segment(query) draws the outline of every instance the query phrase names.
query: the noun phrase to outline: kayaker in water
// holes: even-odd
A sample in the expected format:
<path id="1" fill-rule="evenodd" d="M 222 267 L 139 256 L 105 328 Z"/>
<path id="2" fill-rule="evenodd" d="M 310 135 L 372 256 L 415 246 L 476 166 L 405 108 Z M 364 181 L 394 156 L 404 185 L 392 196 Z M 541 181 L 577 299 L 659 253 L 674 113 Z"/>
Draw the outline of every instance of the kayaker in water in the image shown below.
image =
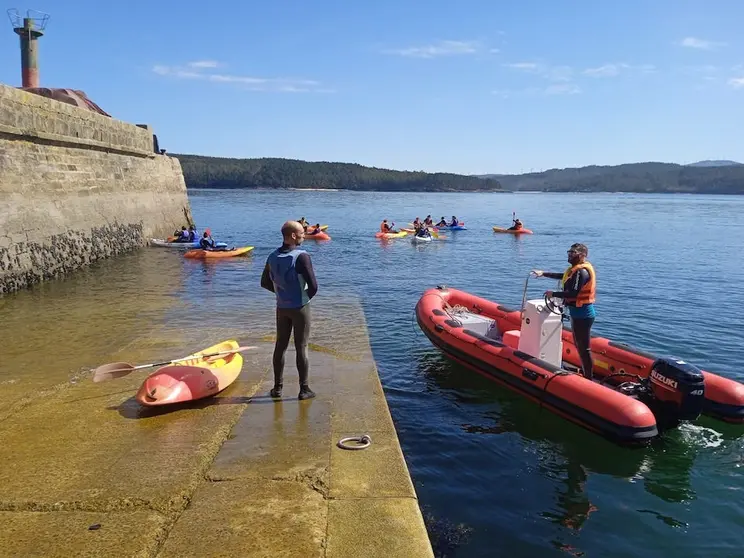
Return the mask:
<path id="1" fill-rule="evenodd" d="M 318 286 L 310 256 L 306 251 L 300 249 L 305 233 L 302 224 L 296 221 L 287 221 L 282 227 L 283 245 L 268 256 L 261 278 L 261 286 L 276 294 L 276 341 L 273 356 L 274 386 L 270 391 L 271 398 L 280 398 L 282 394 L 285 354 L 289 344 L 291 334 L 294 333 L 294 340 L 300 388 L 298 396 L 300 400 L 313 398 L 316 394 L 308 386 L 309 368 L 307 349 L 311 323 L 309 302 L 317 294 Z"/>
<path id="2" fill-rule="evenodd" d="M 189 234 L 187 230 L 186 226 L 182 226 L 181 230 L 174 233 L 175 238 L 174 242 L 189 242 Z"/>
<path id="3" fill-rule="evenodd" d="M 314 235 L 318 234 L 322 232 L 319 223 L 317 223 L 312 230 L 308 230 L 306 227 L 306 234 L 310 235 Z"/>
<path id="4" fill-rule="evenodd" d="M 430 227 L 433 226 L 433 221 L 431 215 L 427 215 L 427 216 L 424 221 L 424 224 Z"/>
<path id="5" fill-rule="evenodd" d="M 596 286 L 596 275 L 593 267 L 586 259 L 588 255 L 588 248 L 584 244 L 574 243 L 567 252 L 568 261 L 571 265 L 562 273 L 551 273 L 540 270 L 532 270 L 536 275 L 561 280 L 561 291 L 546 291 L 545 295 L 549 297 L 562 298 L 568 308 L 571 323 L 574 342 L 581 358 L 583 373 L 587 379 L 593 379 L 593 365 L 590 346 L 591 336 L 591 330 L 596 314 L 594 306 Z"/>
<path id="6" fill-rule="evenodd" d="M 207 251 L 226 251 L 228 250 L 227 246 L 223 246 L 217 247 L 213 239 L 208 232 L 204 232 L 202 237 L 199 242 L 200 248 Z"/>
<path id="7" fill-rule="evenodd" d="M 388 224 L 387 219 L 384 219 L 381 224 L 380 227 L 380 232 L 385 233 L 390 233 L 394 234 L 398 232 L 398 231 L 393 228 L 394 226 L 394 221 L 391 226 Z"/>
<path id="8" fill-rule="evenodd" d="M 459 222 L 456 216 L 453 215 L 452 217 L 452 221 L 449 226 L 456 226 L 460 223 Z"/>
<path id="9" fill-rule="evenodd" d="M 431 237 L 431 233 L 426 225 L 420 224 L 415 233 L 416 237 L 423 237 L 421 238 Z"/>
<path id="10" fill-rule="evenodd" d="M 442 227 L 447 226 L 447 223 L 444 217 L 442 216 L 440 221 L 441 222 L 437 223 L 437 227 Z"/>
<path id="11" fill-rule="evenodd" d="M 513 226 L 506 230 L 520 230 L 524 227 L 522 223 L 518 218 L 513 220 Z"/>
<path id="12" fill-rule="evenodd" d="M 418 218 L 417 216 L 413 222 L 413 228 L 416 230 L 420 229 L 422 225 L 421 221 L 419 217 Z"/>
<path id="13" fill-rule="evenodd" d="M 188 241 L 191 242 L 196 242 L 198 239 L 198 233 L 195 226 L 193 224 L 189 226 L 188 237 Z"/>

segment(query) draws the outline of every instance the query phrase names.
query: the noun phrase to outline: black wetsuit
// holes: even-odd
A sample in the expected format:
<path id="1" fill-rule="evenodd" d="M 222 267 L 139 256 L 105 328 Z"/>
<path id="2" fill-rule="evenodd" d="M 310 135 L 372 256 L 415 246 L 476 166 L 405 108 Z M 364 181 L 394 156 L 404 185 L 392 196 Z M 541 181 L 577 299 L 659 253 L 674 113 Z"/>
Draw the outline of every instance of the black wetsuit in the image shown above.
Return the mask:
<path id="1" fill-rule="evenodd" d="M 283 373 L 286 353 L 292 332 L 294 332 L 294 341 L 296 352 L 296 362 L 301 390 L 308 387 L 309 367 L 307 348 L 311 323 L 309 303 L 297 308 L 276 308 L 276 331 L 277 337 L 273 357 L 273 366 L 275 382 L 275 389 L 281 390 L 283 383 Z M 303 253 L 296 258 L 295 267 L 298 275 L 303 278 L 307 286 L 307 295 L 310 300 L 317 294 L 318 286 L 309 254 Z M 275 293 L 274 285 L 270 275 L 270 268 L 268 260 L 261 276 L 261 287 Z M 285 244 L 280 248 L 280 252 L 290 252 L 290 248 Z"/>

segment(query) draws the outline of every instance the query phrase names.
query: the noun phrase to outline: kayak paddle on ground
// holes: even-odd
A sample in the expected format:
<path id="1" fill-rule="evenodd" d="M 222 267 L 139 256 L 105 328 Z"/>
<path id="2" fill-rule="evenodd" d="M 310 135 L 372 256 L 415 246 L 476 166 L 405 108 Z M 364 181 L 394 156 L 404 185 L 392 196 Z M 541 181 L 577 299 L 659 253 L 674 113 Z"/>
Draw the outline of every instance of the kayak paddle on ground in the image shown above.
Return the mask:
<path id="1" fill-rule="evenodd" d="M 258 348 L 254 346 L 243 346 L 238 348 L 207 354 L 192 354 L 184 357 L 163 362 L 139 365 L 135 366 L 125 362 L 117 362 L 102 365 L 94 369 L 93 382 L 96 383 L 102 382 L 123 377 L 137 370 L 159 366 L 164 366 L 196 358 L 210 358 Z"/>

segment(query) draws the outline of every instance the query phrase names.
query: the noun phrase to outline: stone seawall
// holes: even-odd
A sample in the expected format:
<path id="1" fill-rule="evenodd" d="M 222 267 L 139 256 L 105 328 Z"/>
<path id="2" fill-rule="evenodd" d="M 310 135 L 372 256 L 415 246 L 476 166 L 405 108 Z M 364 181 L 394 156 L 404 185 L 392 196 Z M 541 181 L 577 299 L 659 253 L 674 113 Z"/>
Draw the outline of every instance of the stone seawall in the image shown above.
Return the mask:
<path id="1" fill-rule="evenodd" d="M 150 237 L 168 235 L 192 218 L 180 162 L 176 159 L 154 153 L 152 131 L 80 108 L 0 84 L 0 293 L 7 293 L 85 266 L 95 261 L 144 245 Z"/>

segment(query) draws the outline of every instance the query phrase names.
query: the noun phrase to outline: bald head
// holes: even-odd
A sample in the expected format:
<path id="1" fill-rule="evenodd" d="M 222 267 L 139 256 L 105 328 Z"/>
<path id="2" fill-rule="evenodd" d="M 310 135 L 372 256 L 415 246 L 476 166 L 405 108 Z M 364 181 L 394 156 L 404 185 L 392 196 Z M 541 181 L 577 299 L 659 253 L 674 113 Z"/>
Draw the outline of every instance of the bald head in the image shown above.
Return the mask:
<path id="1" fill-rule="evenodd" d="M 281 231 L 285 244 L 300 244 L 304 233 L 304 226 L 297 221 L 291 220 L 284 223 L 281 228 Z"/>

